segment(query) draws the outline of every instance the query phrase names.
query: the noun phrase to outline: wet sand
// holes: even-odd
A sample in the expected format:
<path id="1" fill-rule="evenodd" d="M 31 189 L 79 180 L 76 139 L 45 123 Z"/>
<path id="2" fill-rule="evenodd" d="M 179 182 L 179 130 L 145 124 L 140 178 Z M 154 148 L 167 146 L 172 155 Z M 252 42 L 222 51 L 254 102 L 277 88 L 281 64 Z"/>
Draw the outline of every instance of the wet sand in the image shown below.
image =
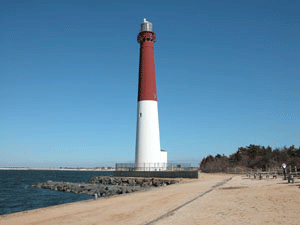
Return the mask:
<path id="1" fill-rule="evenodd" d="M 47 224 L 55 225 L 62 224 L 146 224 L 179 207 L 180 208 L 167 216 L 153 223 L 154 224 L 300 224 L 300 190 L 299 188 L 300 180 L 295 180 L 296 184 L 289 184 L 281 179 L 267 179 L 259 180 L 249 179 L 245 177 L 220 174 L 201 174 L 201 178 L 197 180 L 184 180 L 184 183 L 172 185 L 155 189 L 123 195 L 100 199 L 74 203 L 50 207 L 7 215 L 0 216 L 0 224 L 26 225 Z M 221 185 L 220 184 L 231 178 L 232 179 Z"/>

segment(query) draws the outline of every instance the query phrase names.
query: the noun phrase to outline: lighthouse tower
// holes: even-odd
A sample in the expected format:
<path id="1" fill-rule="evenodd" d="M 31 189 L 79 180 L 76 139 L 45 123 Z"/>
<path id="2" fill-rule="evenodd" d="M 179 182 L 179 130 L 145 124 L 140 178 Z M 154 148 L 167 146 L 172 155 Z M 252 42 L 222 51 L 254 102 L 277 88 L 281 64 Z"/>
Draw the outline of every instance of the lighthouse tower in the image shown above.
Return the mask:
<path id="1" fill-rule="evenodd" d="M 141 31 L 138 35 L 137 40 L 140 45 L 139 74 L 138 101 L 137 126 L 136 141 L 136 147 L 135 166 L 137 171 L 157 171 L 166 169 L 167 157 L 167 152 L 160 149 L 160 137 L 159 128 L 158 111 L 157 96 L 155 72 L 154 55 L 154 51 L 153 47 L 156 40 L 156 36 L 152 29 L 152 23 L 151 23 L 145 19 L 141 26 Z"/>

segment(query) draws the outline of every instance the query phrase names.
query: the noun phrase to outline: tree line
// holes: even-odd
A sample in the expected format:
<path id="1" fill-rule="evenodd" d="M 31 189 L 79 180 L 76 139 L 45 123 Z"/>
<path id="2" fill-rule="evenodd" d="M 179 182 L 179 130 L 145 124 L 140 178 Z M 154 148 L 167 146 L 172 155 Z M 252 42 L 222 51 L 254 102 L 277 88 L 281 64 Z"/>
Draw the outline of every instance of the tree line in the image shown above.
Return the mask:
<path id="1" fill-rule="evenodd" d="M 239 147 L 237 151 L 229 156 L 222 155 L 218 154 L 215 156 L 210 155 L 202 159 L 200 165 L 200 169 L 205 172 L 226 172 L 228 168 L 236 168 L 238 167 L 247 169 L 260 169 L 265 170 L 279 167 L 284 163 L 290 166 L 300 168 L 300 147 L 295 149 L 295 146 L 285 147 L 272 149 L 270 146 L 266 147 L 258 145 L 252 145 L 252 144 L 246 147 Z"/>

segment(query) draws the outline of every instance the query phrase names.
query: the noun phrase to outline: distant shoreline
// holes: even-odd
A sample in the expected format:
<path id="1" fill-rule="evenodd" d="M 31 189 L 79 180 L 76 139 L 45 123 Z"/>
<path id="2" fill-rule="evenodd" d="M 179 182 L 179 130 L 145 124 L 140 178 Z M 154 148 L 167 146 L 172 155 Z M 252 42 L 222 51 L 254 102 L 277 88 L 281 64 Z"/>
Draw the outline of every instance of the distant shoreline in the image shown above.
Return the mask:
<path id="1" fill-rule="evenodd" d="M 0 170 L 37 170 L 54 171 L 115 171 L 115 169 L 102 169 L 86 168 L 78 168 L 80 169 L 74 168 L 31 168 L 15 167 L 9 167 L 5 168 L 0 168 Z"/>

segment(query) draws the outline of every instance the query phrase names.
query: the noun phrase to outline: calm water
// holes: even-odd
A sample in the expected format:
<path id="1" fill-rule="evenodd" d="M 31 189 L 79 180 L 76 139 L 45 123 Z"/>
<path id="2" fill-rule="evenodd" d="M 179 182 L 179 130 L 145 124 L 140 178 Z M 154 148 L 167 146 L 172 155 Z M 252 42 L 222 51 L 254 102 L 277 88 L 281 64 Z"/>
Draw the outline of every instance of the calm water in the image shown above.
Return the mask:
<path id="1" fill-rule="evenodd" d="M 9 170 L 0 170 L 0 215 L 23 211 L 26 210 L 35 209 L 44 207 L 90 199 L 94 197 L 90 196 L 71 193 L 58 192 L 53 190 L 33 188 L 30 186 L 37 183 L 44 182 L 49 180 L 56 181 L 83 182 L 88 182 L 91 177 L 105 175 L 111 175 L 113 172 L 97 171 L 40 171 L 42 170 L 36 171 L 31 170 L 27 171 Z"/>

